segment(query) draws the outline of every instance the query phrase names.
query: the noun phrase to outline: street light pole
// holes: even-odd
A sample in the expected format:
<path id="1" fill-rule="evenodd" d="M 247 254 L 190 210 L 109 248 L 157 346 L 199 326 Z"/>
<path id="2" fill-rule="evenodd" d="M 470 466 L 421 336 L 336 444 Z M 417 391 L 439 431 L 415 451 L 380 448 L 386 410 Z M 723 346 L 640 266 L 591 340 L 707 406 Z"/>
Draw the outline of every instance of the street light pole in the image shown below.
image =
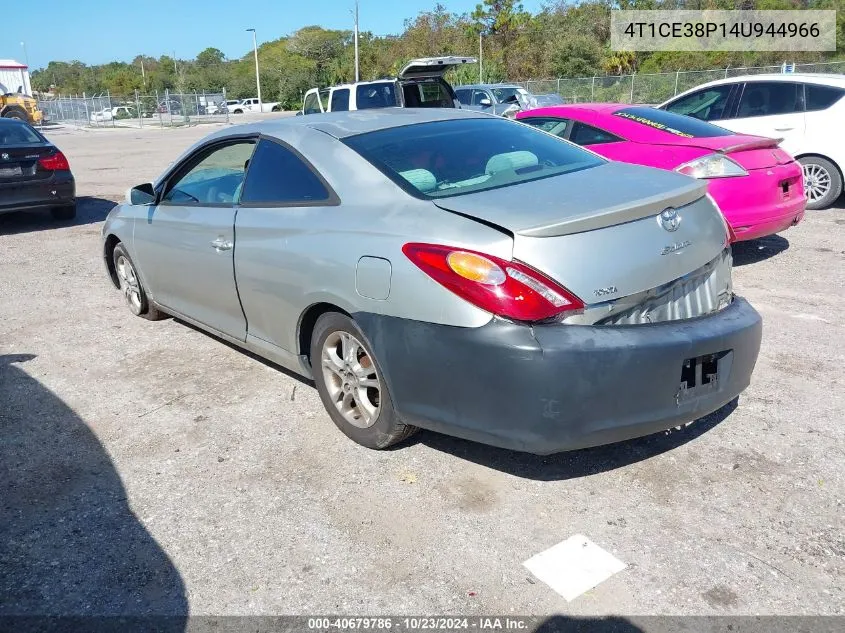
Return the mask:
<path id="1" fill-rule="evenodd" d="M 28 54 L 25 42 L 21 41 L 20 43 L 23 49 L 25 60 L 26 65 L 29 67 L 29 63 Z"/>
<path id="2" fill-rule="evenodd" d="M 259 112 L 263 111 L 261 91 L 258 59 L 257 46 L 256 31 L 254 28 L 250 28 L 245 30 L 248 32 L 252 32 L 254 47 L 254 53 L 255 67 L 257 91 L 257 96 L 259 104 Z"/>
<path id="3" fill-rule="evenodd" d="M 483 34 L 479 33 L 479 83 L 483 84 L 483 44 L 482 46 L 483 38 Z"/>
<path id="4" fill-rule="evenodd" d="M 358 0 L 355 1 L 354 21 L 354 44 L 355 66 L 355 82 L 360 81 L 359 70 L 359 25 L 358 4 Z"/>

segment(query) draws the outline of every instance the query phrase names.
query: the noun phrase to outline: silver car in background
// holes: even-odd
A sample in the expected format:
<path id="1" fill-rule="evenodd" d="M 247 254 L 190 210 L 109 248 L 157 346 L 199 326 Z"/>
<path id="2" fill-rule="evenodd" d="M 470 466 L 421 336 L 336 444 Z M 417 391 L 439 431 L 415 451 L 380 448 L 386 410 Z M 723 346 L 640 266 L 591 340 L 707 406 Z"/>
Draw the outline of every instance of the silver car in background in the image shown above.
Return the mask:
<path id="1" fill-rule="evenodd" d="M 154 183 L 135 187 L 105 221 L 103 251 L 109 275 L 133 314 L 150 319 L 172 314 L 314 381 L 330 417 L 345 434 L 364 446 L 384 449 L 421 427 L 516 450 L 547 453 L 608 443 L 660 431 L 701 417 L 733 400 L 749 383 L 760 345 L 761 318 L 746 301 L 733 295 L 727 227 L 701 182 L 672 172 L 613 162 L 529 126 L 480 113 L 443 109 L 385 109 L 276 120 L 233 127 L 212 134 L 188 150 Z"/>
<path id="2" fill-rule="evenodd" d="M 535 98 L 530 92 L 521 86 L 509 84 L 475 84 L 455 87 L 456 97 L 463 108 L 500 116 L 512 116 L 519 111 L 539 107 Z"/>

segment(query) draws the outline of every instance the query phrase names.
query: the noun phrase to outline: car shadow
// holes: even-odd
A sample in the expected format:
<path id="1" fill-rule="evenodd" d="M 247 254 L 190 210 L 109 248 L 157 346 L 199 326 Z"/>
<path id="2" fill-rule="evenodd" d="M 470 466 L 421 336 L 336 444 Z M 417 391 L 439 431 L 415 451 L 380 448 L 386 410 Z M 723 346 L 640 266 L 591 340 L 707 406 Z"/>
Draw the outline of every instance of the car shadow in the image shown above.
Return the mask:
<path id="1" fill-rule="evenodd" d="M 175 322 L 205 336 L 207 336 L 237 352 L 246 356 L 293 379 L 306 386 L 315 388 L 314 381 L 304 377 L 247 349 L 232 343 L 212 333 L 190 323 L 185 321 L 178 317 L 172 317 Z"/>
<path id="2" fill-rule="evenodd" d="M 559 615 L 555 615 L 540 621 L 535 628 L 528 628 L 533 633 L 591 633 L 595 632 L 610 633 L 644 633 L 644 630 L 627 618 L 619 616 L 591 617 L 575 617 Z"/>
<path id="3" fill-rule="evenodd" d="M 184 631 L 188 609 L 185 585 L 175 565 L 131 510 L 120 477 L 110 457 L 91 429 L 58 397 L 25 371 L 22 365 L 33 359 L 33 355 L 0 355 L 0 562 L 0 630 L 57 630 L 55 618 L 83 618 L 63 630 L 100 630 L 101 616 L 159 617 L 154 630 L 170 632 Z"/>
<path id="4" fill-rule="evenodd" d="M 102 222 L 117 203 L 111 200 L 97 197 L 82 196 L 77 198 L 77 213 L 76 218 L 69 220 L 55 220 L 48 210 L 26 211 L 0 214 L 0 235 L 7 235 L 39 231 L 78 225 L 84 225 Z"/>
<path id="5" fill-rule="evenodd" d="M 493 447 L 425 430 L 419 432 L 407 441 L 397 445 L 397 449 L 416 443 L 421 443 L 430 448 L 521 478 L 542 481 L 560 481 L 584 477 L 614 470 L 648 459 L 679 447 L 699 437 L 721 423 L 737 408 L 738 397 L 720 409 L 684 427 L 614 444 L 542 456 Z"/>
<path id="6" fill-rule="evenodd" d="M 733 266 L 741 266 L 758 263 L 775 256 L 788 249 L 790 245 L 789 241 L 780 235 L 774 234 L 765 237 L 747 241 L 735 242 L 732 246 Z"/>

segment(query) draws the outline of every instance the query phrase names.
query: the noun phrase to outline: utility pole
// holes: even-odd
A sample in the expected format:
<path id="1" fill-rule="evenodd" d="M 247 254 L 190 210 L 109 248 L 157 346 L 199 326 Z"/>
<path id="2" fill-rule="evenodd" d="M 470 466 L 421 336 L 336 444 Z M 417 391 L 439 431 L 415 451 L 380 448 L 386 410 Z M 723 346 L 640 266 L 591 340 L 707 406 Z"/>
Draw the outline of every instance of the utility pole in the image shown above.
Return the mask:
<path id="1" fill-rule="evenodd" d="M 479 83 L 483 84 L 483 34 L 479 32 Z"/>
<path id="2" fill-rule="evenodd" d="M 263 111 L 259 71 L 257 48 L 256 30 L 254 28 L 250 28 L 245 30 L 248 32 L 252 32 L 254 47 L 255 71 L 256 75 L 257 95 L 259 106 L 258 111 L 261 112 Z"/>
<path id="3" fill-rule="evenodd" d="M 356 0 L 354 14 L 354 45 L 355 67 L 355 82 L 360 81 L 359 64 L 359 13 L 358 15 L 359 5 L 358 0 Z"/>
<path id="4" fill-rule="evenodd" d="M 142 79 L 143 87 L 144 91 L 146 91 L 146 87 L 145 70 L 144 66 L 143 57 L 141 57 L 140 62 L 141 69 L 142 75 Z"/>

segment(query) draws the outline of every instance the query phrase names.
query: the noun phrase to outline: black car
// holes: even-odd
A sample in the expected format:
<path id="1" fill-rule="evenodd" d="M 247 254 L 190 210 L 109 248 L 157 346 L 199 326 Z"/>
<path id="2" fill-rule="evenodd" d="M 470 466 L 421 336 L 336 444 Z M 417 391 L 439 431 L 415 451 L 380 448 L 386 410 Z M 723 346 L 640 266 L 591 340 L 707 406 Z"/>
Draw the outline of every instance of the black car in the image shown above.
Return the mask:
<path id="1" fill-rule="evenodd" d="M 55 219 L 66 220 L 74 218 L 76 214 L 75 181 L 66 157 L 40 133 L 28 124 L 16 119 L 0 118 L 0 214 L 17 211 L 50 210 Z"/>

